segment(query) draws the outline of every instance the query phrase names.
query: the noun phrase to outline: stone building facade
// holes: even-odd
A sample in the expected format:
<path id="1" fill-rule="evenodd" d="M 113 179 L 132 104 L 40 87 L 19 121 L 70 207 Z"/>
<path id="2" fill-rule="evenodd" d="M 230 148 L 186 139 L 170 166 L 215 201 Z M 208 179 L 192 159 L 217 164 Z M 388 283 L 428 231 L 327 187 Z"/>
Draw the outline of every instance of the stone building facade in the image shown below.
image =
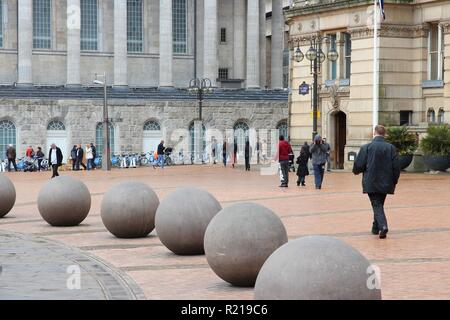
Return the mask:
<path id="1" fill-rule="evenodd" d="M 102 92 L 93 82 L 96 77 L 102 82 L 105 73 L 108 91 L 114 153 L 151 151 L 157 141 L 164 138 L 172 145 L 180 143 L 172 140 L 175 129 L 188 132 L 194 120 L 198 118 L 197 101 L 186 90 L 192 78 L 209 78 L 215 91 L 204 102 L 204 127 L 223 131 L 245 128 L 248 137 L 251 130 L 287 130 L 287 93 L 281 89 L 287 87 L 286 41 L 288 29 L 284 22 L 283 9 L 289 6 L 289 0 L 0 0 L 0 158 L 4 157 L 5 148 L 11 143 L 17 147 L 19 156 L 23 156 L 27 145 L 47 147 L 52 141 L 62 145 L 67 159 L 71 145 L 78 143 L 101 142 Z M 188 144 L 184 150 L 193 148 Z"/>
<path id="2" fill-rule="evenodd" d="M 324 47 L 325 54 L 332 45 L 339 52 L 339 59 L 335 63 L 325 60 L 319 80 L 320 87 L 319 94 L 319 131 L 331 144 L 333 151 L 332 158 L 336 168 L 350 168 L 349 153 L 358 151 L 360 146 L 370 141 L 372 134 L 373 63 L 373 1 L 294 1 L 292 6 L 285 12 L 286 20 L 290 27 L 290 40 L 300 40 L 301 50 L 305 53 L 309 47 L 308 37 L 320 35 L 327 36 L 331 39 Z M 379 33 L 380 48 L 379 123 L 387 125 L 409 125 L 413 131 L 423 132 L 429 123 L 450 123 L 450 2 L 426 0 L 386 0 L 385 5 L 386 19 L 381 22 Z M 290 85 L 293 89 L 290 99 L 290 131 L 293 142 L 298 145 L 311 138 L 311 95 L 301 96 L 297 89 L 302 82 L 311 83 L 309 60 L 305 59 L 300 63 L 291 60 L 290 75 Z"/>

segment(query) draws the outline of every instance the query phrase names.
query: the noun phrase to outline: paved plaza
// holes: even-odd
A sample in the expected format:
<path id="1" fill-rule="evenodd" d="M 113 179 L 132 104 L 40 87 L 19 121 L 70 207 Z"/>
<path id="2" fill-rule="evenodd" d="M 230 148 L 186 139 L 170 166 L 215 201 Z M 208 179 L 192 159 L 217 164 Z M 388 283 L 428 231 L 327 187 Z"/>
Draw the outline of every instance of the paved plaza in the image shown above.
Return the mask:
<path id="1" fill-rule="evenodd" d="M 106 190 L 121 181 L 132 180 L 144 182 L 153 188 L 161 199 L 180 186 L 196 186 L 208 190 L 225 206 L 242 201 L 256 202 L 268 207 L 280 216 L 291 240 L 306 235 L 319 234 L 337 237 L 356 248 L 381 269 L 381 282 L 383 299 L 450 299 L 450 174 L 402 174 L 395 197 L 388 197 L 386 206 L 390 231 L 386 241 L 370 234 L 372 213 L 369 201 L 361 192 L 361 178 L 345 172 L 326 173 L 323 190 L 315 190 L 310 175 L 304 188 L 295 186 L 295 174 L 291 173 L 292 182 L 289 189 L 279 189 L 277 176 L 262 176 L 255 167 L 249 173 L 240 167 L 236 169 L 205 165 L 201 166 L 181 166 L 155 170 L 150 168 L 115 170 L 109 173 L 101 171 L 60 172 L 61 174 L 74 176 L 86 183 L 92 195 L 92 208 L 86 220 L 78 227 L 60 228 L 52 227 L 42 220 L 38 212 L 36 198 L 42 186 L 50 178 L 50 173 L 7 173 L 15 185 L 17 193 L 16 207 L 0 223 L 0 299 L 81 299 L 249 299 L 253 299 L 253 289 L 232 287 L 217 277 L 209 267 L 204 256 L 176 256 L 163 246 L 154 232 L 148 238 L 127 240 L 114 238 L 104 227 L 100 217 L 100 203 Z M 81 290 L 70 290 L 65 287 L 69 275 L 66 271 L 70 265 L 79 265 L 81 272 Z"/>

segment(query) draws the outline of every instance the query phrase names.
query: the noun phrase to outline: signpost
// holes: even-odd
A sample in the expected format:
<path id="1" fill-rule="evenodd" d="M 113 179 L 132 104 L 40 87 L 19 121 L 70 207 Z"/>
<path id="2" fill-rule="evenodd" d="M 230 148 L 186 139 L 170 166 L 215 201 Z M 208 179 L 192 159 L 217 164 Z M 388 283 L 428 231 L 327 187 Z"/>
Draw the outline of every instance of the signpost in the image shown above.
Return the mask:
<path id="1" fill-rule="evenodd" d="M 310 88 L 309 84 L 306 84 L 306 82 L 303 82 L 299 87 L 299 94 L 305 96 L 303 95 L 308 95 L 309 93 Z"/>

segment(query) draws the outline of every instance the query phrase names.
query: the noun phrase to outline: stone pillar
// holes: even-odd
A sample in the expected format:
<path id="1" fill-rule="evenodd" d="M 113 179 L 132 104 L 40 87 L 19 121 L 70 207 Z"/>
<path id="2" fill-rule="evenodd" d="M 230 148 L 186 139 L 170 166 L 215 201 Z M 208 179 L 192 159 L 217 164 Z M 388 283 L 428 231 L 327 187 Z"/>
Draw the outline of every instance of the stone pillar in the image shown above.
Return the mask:
<path id="1" fill-rule="evenodd" d="M 283 5 L 283 0 L 272 0 L 272 30 L 271 53 L 271 85 L 272 89 L 283 89 L 283 60 L 284 38 L 284 28 Z"/>
<path id="2" fill-rule="evenodd" d="M 202 164 L 203 162 L 203 131 L 203 122 L 199 120 L 195 120 L 194 123 L 194 163 L 197 164 Z"/>
<path id="3" fill-rule="evenodd" d="M 259 0 L 259 35 L 260 57 L 260 86 L 263 90 L 267 86 L 266 55 L 267 55 L 266 36 L 266 0 Z"/>
<path id="4" fill-rule="evenodd" d="M 213 87 L 216 87 L 217 85 L 216 81 L 218 76 L 218 53 L 217 49 L 218 35 L 218 26 L 217 22 L 218 18 L 217 4 L 217 0 L 208 0 L 204 2 L 204 68 L 203 73 L 204 77 L 209 78 L 211 81 Z"/>
<path id="5" fill-rule="evenodd" d="M 18 0 L 18 75 L 17 86 L 32 86 L 33 83 L 32 78 L 32 61 L 33 39 L 33 31 L 32 0 Z"/>
<path id="6" fill-rule="evenodd" d="M 258 89 L 260 86 L 260 66 L 259 25 L 259 0 L 248 0 L 247 5 L 247 55 L 246 59 L 247 63 L 246 85 L 247 89 Z"/>
<path id="7" fill-rule="evenodd" d="M 445 80 L 444 87 L 444 96 L 448 99 L 445 104 L 447 106 L 446 113 L 450 113 L 450 21 L 447 21 L 442 23 L 443 32 L 444 36 L 444 43 L 443 41 L 444 49 L 444 82 Z M 448 115 L 446 115 L 444 119 L 447 123 L 448 121 Z"/>
<path id="8" fill-rule="evenodd" d="M 245 75 L 246 69 L 245 63 L 246 43 L 245 32 L 246 24 L 245 26 L 246 16 L 246 5 L 245 1 L 241 0 L 234 0 L 234 13 L 233 17 L 234 21 L 234 38 L 233 57 L 234 61 L 233 74 L 234 79 L 245 79 Z"/>
<path id="9" fill-rule="evenodd" d="M 128 86 L 127 63 L 127 0 L 114 0 L 114 87 L 122 88 L 126 88 Z"/>
<path id="10" fill-rule="evenodd" d="M 81 19 L 80 0 L 67 0 L 67 69 L 67 79 L 66 86 L 81 86 L 80 73 L 80 29 Z"/>
<path id="11" fill-rule="evenodd" d="M 160 0 L 160 8 L 159 39 L 160 56 L 159 73 L 159 88 L 169 88 L 173 87 L 173 73 L 172 69 L 173 63 L 173 48 L 172 27 L 173 29 L 172 20 L 172 0 Z"/>

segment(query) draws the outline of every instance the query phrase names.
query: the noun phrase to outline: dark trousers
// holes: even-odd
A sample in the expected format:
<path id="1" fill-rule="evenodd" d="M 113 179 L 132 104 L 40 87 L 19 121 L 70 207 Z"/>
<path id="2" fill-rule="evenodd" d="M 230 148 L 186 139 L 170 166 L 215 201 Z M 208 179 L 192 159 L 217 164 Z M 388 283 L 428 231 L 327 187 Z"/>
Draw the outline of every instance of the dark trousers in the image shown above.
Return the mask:
<path id="1" fill-rule="evenodd" d="M 298 176 L 298 180 L 297 183 L 299 184 L 303 184 L 301 185 L 305 184 L 305 176 L 303 175 L 304 176 L 300 175 L 302 176 Z"/>
<path id="2" fill-rule="evenodd" d="M 250 161 L 249 157 L 245 157 L 245 167 L 247 171 L 250 171 Z"/>
<path id="3" fill-rule="evenodd" d="M 15 171 L 17 171 L 17 167 L 15 159 L 12 159 L 8 158 L 8 171 L 11 171 L 11 163 L 13 166 Z"/>
<path id="4" fill-rule="evenodd" d="M 227 154 L 225 153 L 223 153 L 223 163 L 225 167 L 227 163 Z"/>
<path id="5" fill-rule="evenodd" d="M 282 184 L 284 185 L 288 185 L 289 181 L 289 160 L 284 160 L 279 162 L 280 164 L 281 174 L 280 179 Z"/>
<path id="6" fill-rule="evenodd" d="M 44 159 L 39 159 L 37 160 L 38 162 L 38 171 L 41 171 L 41 164 L 43 160 Z"/>
<path id="7" fill-rule="evenodd" d="M 324 177 L 325 165 L 326 164 L 321 164 L 317 165 L 313 165 L 315 181 L 315 186 L 317 187 L 321 187 L 323 182 Z"/>
<path id="8" fill-rule="evenodd" d="M 374 227 L 375 227 L 379 230 L 386 228 L 387 230 L 388 226 L 386 216 L 385 217 L 384 205 L 386 198 L 387 194 L 375 193 L 369 193 L 368 195 L 373 209 L 374 217 Z"/>
<path id="9" fill-rule="evenodd" d="M 90 170 L 94 168 L 94 159 L 87 159 L 87 170 Z"/>
<path id="10" fill-rule="evenodd" d="M 80 164 L 86 171 L 86 165 L 81 161 L 83 160 L 79 159 L 76 161 L 76 165 L 75 170 L 80 170 Z"/>
<path id="11" fill-rule="evenodd" d="M 53 173 L 52 178 L 59 176 L 58 169 L 59 166 L 54 164 L 52 164 L 52 169 Z"/>

